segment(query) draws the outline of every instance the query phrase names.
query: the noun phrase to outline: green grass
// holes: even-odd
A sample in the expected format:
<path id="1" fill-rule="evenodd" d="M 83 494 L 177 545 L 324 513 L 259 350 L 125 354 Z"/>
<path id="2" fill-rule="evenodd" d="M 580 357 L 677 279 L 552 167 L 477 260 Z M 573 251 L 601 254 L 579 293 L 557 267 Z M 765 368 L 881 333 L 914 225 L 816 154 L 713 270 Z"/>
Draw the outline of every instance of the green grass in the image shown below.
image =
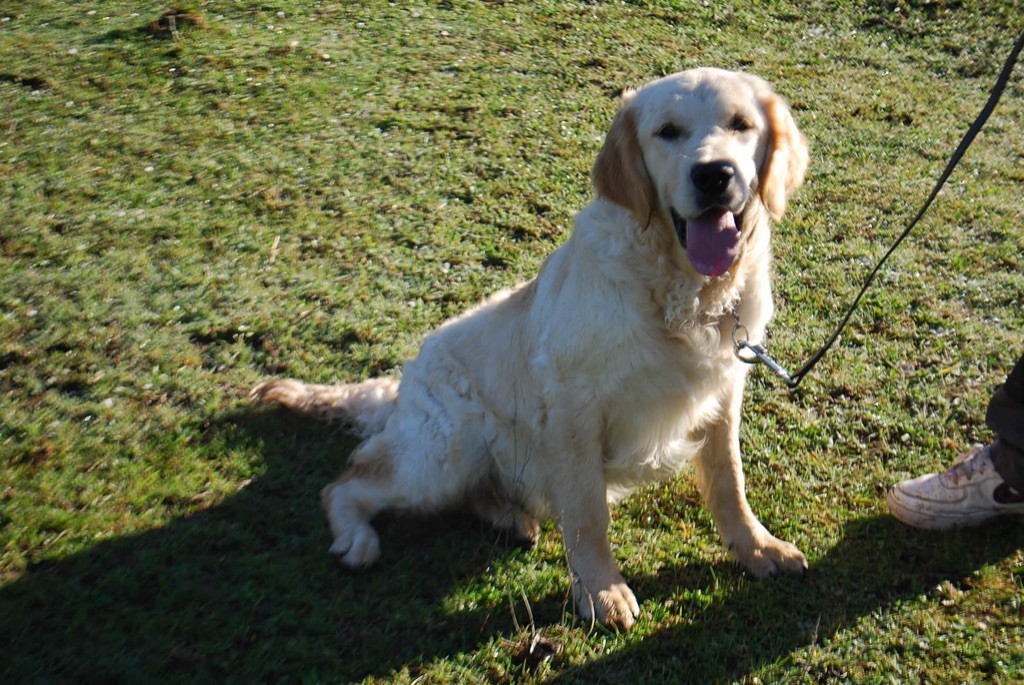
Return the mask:
<path id="1" fill-rule="evenodd" d="M 642 490 L 615 509 L 612 536 L 622 569 L 641 601 L 642 617 L 629 635 L 580 624 L 570 607 L 563 550 L 550 524 L 536 550 L 512 550 L 463 516 L 382 522 L 383 559 L 370 574 L 342 574 L 326 556 L 329 536 L 315 497 L 356 444 L 335 430 L 248 406 L 247 389 L 273 374 L 331 383 L 388 372 L 414 353 L 421 335 L 493 290 L 532 276 L 591 196 L 588 173 L 623 87 L 697 64 L 747 69 L 776 82 L 812 143 L 811 174 L 776 233 L 777 312 L 770 347 L 792 369 L 820 344 L 872 265 L 916 208 L 984 98 L 1024 18 L 1020 0 L 707 3 L 681 0 L 617 3 L 196 1 L 179 6 L 203 21 L 161 22 L 162 3 L 38 1 L 0 4 L 0 600 L 0 673 L 4 682 L 849 682 L 1020 682 L 1024 677 L 1024 527 L 1015 521 L 943 536 L 910 530 L 888 517 L 881 495 L 894 480 L 945 466 L 964 443 L 987 440 L 984 405 L 1022 350 L 1024 279 L 1024 84 L 1019 67 L 1002 104 L 925 222 L 882 274 L 839 345 L 795 394 L 757 371 L 746 402 L 743 436 L 751 503 L 769 528 L 804 549 L 812 570 L 804 577 L 755 581 L 727 560 L 690 477 Z M 556 653 L 549 661 L 530 656 L 535 636 Z"/>

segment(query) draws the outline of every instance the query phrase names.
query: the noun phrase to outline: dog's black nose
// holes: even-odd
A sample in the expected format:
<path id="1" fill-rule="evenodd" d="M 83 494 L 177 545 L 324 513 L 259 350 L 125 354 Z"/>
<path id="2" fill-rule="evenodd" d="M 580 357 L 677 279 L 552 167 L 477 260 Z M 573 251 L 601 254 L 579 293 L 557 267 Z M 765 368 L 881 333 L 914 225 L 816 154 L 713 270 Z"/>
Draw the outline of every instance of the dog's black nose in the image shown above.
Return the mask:
<path id="1" fill-rule="evenodd" d="M 712 161 L 714 162 L 701 163 L 694 166 L 691 171 L 691 178 L 696 188 L 707 196 L 718 196 L 724 192 L 735 174 L 735 169 L 730 162 L 722 161 Z"/>

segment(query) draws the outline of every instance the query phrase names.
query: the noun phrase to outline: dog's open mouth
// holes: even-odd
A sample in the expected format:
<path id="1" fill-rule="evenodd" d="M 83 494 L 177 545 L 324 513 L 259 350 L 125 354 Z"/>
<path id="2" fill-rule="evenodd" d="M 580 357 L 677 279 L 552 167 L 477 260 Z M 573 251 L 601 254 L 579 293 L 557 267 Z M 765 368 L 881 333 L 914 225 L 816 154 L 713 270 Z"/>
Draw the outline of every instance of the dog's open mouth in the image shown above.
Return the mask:
<path id="1" fill-rule="evenodd" d="M 709 277 L 718 277 L 730 268 L 738 255 L 740 234 L 734 212 L 715 206 L 693 219 L 684 219 L 672 208 L 671 213 L 678 239 L 686 251 L 688 259 L 698 272 Z"/>

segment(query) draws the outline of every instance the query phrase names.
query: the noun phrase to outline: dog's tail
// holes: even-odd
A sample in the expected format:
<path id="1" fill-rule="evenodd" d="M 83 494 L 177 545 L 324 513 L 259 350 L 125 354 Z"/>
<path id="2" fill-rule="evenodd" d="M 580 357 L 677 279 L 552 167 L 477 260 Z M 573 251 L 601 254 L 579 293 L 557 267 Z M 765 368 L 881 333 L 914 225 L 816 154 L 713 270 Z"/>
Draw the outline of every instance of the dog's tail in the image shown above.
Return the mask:
<path id="1" fill-rule="evenodd" d="M 319 385 L 307 384 L 291 379 L 276 379 L 256 386 L 250 393 L 250 400 L 263 403 L 277 403 L 297 413 L 325 421 L 342 421 L 350 425 L 355 432 L 364 438 L 381 431 L 396 405 L 399 385 L 399 380 L 391 378 L 375 378 L 360 383 L 336 385 Z"/>

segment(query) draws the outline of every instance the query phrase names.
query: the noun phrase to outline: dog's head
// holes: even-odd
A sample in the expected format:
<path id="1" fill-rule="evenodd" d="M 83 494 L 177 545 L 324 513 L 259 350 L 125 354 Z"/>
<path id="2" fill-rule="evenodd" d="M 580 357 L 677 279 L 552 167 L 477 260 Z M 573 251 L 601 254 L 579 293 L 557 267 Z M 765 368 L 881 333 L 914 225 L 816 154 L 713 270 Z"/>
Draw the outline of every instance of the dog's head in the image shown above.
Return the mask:
<path id="1" fill-rule="evenodd" d="M 673 228 L 693 267 L 700 273 L 712 277 L 726 273 L 743 250 L 744 215 L 759 201 L 774 219 L 782 218 L 789 193 L 802 183 L 808 160 L 806 139 L 797 128 L 787 106 L 766 81 L 749 74 L 712 69 L 694 69 L 655 80 L 639 90 L 623 92 L 623 102 L 595 164 L 593 176 L 598 195 L 630 209 L 640 226 L 656 223 Z"/>

